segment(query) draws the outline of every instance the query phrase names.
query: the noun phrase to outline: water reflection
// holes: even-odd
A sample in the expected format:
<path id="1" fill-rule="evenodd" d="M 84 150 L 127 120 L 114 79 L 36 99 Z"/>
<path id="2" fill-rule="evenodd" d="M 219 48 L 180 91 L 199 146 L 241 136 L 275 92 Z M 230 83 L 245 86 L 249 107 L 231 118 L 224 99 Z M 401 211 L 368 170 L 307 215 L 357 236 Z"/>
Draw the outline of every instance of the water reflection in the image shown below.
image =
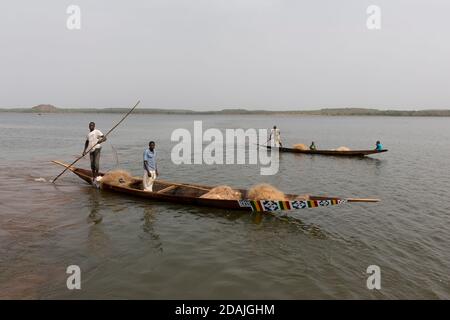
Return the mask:
<path id="1" fill-rule="evenodd" d="M 286 214 L 282 215 L 270 212 L 265 213 L 267 217 L 273 218 L 289 226 L 295 227 L 296 230 L 301 232 L 313 238 L 322 240 L 329 239 L 327 232 L 321 229 L 321 227 L 313 223 L 308 223 L 310 224 L 305 223 L 301 220 L 299 218 L 286 215 Z"/>
<path id="2" fill-rule="evenodd" d="M 367 157 L 362 157 L 358 159 L 365 162 L 368 164 L 376 164 L 374 165 L 379 166 L 385 162 L 387 161 L 384 159 L 375 158 L 369 157 L 365 156 Z"/>
<path id="3" fill-rule="evenodd" d="M 253 223 L 258 225 L 262 223 L 263 218 L 261 213 L 260 212 L 256 212 L 256 213 L 252 215 L 252 219 Z"/>
<path id="4" fill-rule="evenodd" d="M 387 160 L 383 159 L 384 160 L 381 159 L 368 157 L 364 157 L 359 160 L 364 162 L 364 165 L 366 165 L 368 169 L 374 169 L 371 171 L 375 173 L 374 174 L 378 176 L 383 173 L 383 170 L 381 169 L 385 168 L 385 164 L 387 163 Z"/>
<path id="5" fill-rule="evenodd" d="M 92 254 L 101 258 L 110 256 L 112 250 L 111 245 L 111 240 L 109 236 L 105 233 L 104 229 L 100 223 L 104 217 L 99 212 L 101 209 L 101 191 L 97 189 L 91 188 L 89 194 L 88 201 L 88 205 L 90 208 L 90 212 L 87 218 L 87 223 L 93 223 L 88 230 L 87 243 L 87 247 Z"/>
<path id="6" fill-rule="evenodd" d="M 87 221 L 96 224 L 100 223 L 102 221 L 103 217 L 99 212 L 100 208 L 99 199 L 100 195 L 99 194 L 100 191 L 96 189 L 92 189 L 88 200 L 88 204 L 90 207 L 90 213 L 87 218 Z"/>
<path id="7" fill-rule="evenodd" d="M 157 220 L 156 218 L 157 214 L 157 210 L 152 206 L 147 206 L 145 207 L 144 208 L 144 212 L 142 220 L 144 221 L 142 228 L 144 232 L 144 235 L 148 235 L 153 247 L 162 253 L 163 249 L 162 243 L 160 239 L 160 235 L 155 231 L 155 225 Z"/>
<path id="8" fill-rule="evenodd" d="M 311 223 L 309 224 L 305 223 L 296 216 L 292 216 L 292 211 L 288 213 L 260 212 L 254 212 L 234 211 L 212 208 L 191 206 L 193 207 L 185 207 L 183 213 L 183 217 L 188 213 L 198 217 L 209 218 L 216 220 L 221 219 L 231 222 L 240 222 L 246 224 L 250 223 L 262 227 L 262 229 L 271 229 L 275 228 L 279 231 L 291 232 L 296 233 L 300 232 L 316 239 L 330 239 L 329 233 L 325 231 L 318 225 Z M 149 232 L 154 232 L 153 228 L 154 224 L 155 207 L 149 207 L 144 210 L 144 231 Z M 178 205 L 173 205 L 174 209 L 178 207 Z M 314 211 L 318 209 L 310 209 Z M 278 224 L 275 222 L 281 222 Z"/>

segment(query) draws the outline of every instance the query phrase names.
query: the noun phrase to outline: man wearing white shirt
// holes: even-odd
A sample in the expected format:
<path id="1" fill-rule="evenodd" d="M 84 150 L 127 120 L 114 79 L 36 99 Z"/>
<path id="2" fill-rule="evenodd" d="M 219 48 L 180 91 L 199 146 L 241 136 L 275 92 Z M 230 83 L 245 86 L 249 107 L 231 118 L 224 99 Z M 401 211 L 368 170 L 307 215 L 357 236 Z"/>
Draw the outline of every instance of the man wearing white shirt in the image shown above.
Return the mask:
<path id="1" fill-rule="evenodd" d="M 94 183 L 98 175 L 99 170 L 99 166 L 101 146 L 102 142 L 106 141 L 106 138 L 101 131 L 95 128 L 95 123 L 90 121 L 89 126 L 90 132 L 86 138 L 84 150 L 83 152 L 83 156 L 89 151 L 90 155 L 90 159 L 93 181 Z"/>
<path id="2" fill-rule="evenodd" d="M 280 129 L 279 129 L 275 126 L 274 126 L 270 133 L 269 140 L 267 141 L 271 141 L 273 137 L 274 142 L 274 146 L 277 147 L 282 147 L 281 136 Z"/>

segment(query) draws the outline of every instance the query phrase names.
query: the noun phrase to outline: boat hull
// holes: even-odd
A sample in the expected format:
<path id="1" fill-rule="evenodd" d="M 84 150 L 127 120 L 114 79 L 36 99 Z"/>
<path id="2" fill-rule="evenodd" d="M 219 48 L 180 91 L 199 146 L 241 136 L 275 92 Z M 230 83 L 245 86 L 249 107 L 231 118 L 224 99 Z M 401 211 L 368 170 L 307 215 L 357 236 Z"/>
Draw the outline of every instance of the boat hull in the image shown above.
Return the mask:
<path id="1" fill-rule="evenodd" d="M 267 149 L 276 149 L 280 152 L 291 153 L 296 153 L 314 155 L 334 156 L 341 157 L 363 157 L 369 155 L 383 153 L 388 151 L 387 149 L 379 150 L 352 150 L 348 151 L 326 150 L 303 150 L 292 148 L 280 147 L 276 147 L 266 146 Z"/>
<path id="2" fill-rule="evenodd" d="M 202 198 L 185 196 L 183 197 L 160 194 L 154 192 L 150 192 L 139 190 L 104 184 L 102 187 L 103 190 L 107 190 L 139 197 L 155 201 L 171 202 L 208 207 L 223 208 L 221 209 L 248 211 L 265 212 L 291 210 L 324 207 L 343 204 L 348 201 L 344 199 L 323 197 L 313 197 L 309 200 L 288 200 L 284 201 L 264 200 L 251 200 L 247 199 L 241 200 L 223 200 Z"/>
<path id="3" fill-rule="evenodd" d="M 101 184 L 101 189 L 113 192 L 146 199 L 152 201 L 158 201 L 201 206 L 218 208 L 230 210 L 265 212 L 292 210 L 323 207 L 343 204 L 349 202 L 362 202 L 361 199 L 345 199 L 337 197 L 309 196 L 303 200 L 299 195 L 286 194 L 287 200 L 282 201 L 266 200 L 254 200 L 246 199 L 247 190 L 242 189 L 238 189 L 243 196 L 243 200 L 226 200 L 202 198 L 201 195 L 206 193 L 214 187 L 195 184 L 183 184 L 161 180 L 155 180 L 153 187 L 154 191 L 150 192 L 142 190 L 142 179 L 136 179 L 131 185 L 119 185 L 104 183 Z M 70 167 L 69 170 L 88 183 L 92 185 L 92 178 L 91 171 L 82 168 Z M 364 199 L 364 202 L 377 202 L 379 199 Z M 55 163 L 67 167 L 68 165 L 58 161 L 52 161 Z"/>

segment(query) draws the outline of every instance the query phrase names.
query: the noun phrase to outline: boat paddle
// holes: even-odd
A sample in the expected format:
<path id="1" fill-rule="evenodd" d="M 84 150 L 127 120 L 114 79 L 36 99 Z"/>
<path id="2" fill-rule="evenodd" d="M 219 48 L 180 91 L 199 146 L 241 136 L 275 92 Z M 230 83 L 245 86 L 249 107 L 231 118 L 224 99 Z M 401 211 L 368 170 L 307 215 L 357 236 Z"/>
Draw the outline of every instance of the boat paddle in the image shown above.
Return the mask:
<path id="1" fill-rule="evenodd" d="M 57 176 L 52 180 L 52 183 L 56 183 L 54 182 L 62 175 L 77 162 L 82 158 L 83 158 L 85 154 L 89 153 L 96 145 L 102 142 L 97 142 L 90 148 L 86 152 L 86 153 L 79 157 L 68 166 Z M 139 104 L 140 103 L 140 99 L 134 106 L 134 107 L 130 109 L 126 115 L 114 126 L 104 135 L 105 138 L 118 126 L 128 117 Z M 100 140 L 103 142 L 103 139 Z"/>

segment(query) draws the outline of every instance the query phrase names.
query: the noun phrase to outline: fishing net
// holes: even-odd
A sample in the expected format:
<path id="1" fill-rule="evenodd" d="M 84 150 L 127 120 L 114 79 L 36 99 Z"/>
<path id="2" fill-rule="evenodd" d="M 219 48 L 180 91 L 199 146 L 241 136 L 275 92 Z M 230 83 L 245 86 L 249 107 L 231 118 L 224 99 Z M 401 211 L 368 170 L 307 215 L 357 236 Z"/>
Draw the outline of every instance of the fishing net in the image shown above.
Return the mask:
<path id="1" fill-rule="evenodd" d="M 210 199 L 231 200 L 240 200 L 241 198 L 241 194 L 239 191 L 235 190 L 228 186 L 224 185 L 225 186 L 219 186 L 212 189 L 207 193 L 199 197 L 202 198 Z"/>
<path id="2" fill-rule="evenodd" d="M 340 146 L 342 147 L 339 147 L 335 150 L 338 151 L 351 151 L 351 149 L 345 146 Z"/>
<path id="3" fill-rule="evenodd" d="M 110 146 L 111 146 L 114 162 L 115 162 L 114 167 L 115 168 L 119 167 L 119 160 L 118 153 L 115 147 L 111 144 Z"/>
<path id="4" fill-rule="evenodd" d="M 252 187 L 248 192 L 247 198 L 251 200 L 275 200 L 279 201 L 283 200 L 287 200 L 285 194 L 276 188 L 268 184 L 263 183 L 265 184 L 259 184 Z"/>
<path id="5" fill-rule="evenodd" d="M 124 170 L 115 170 L 105 174 L 101 179 L 100 182 L 101 185 L 105 183 L 110 185 L 123 186 L 129 186 L 137 180 L 131 176 L 130 173 Z"/>
<path id="6" fill-rule="evenodd" d="M 294 150 L 295 149 L 302 150 L 309 150 L 309 148 L 304 144 L 297 144 L 293 145 Z"/>

